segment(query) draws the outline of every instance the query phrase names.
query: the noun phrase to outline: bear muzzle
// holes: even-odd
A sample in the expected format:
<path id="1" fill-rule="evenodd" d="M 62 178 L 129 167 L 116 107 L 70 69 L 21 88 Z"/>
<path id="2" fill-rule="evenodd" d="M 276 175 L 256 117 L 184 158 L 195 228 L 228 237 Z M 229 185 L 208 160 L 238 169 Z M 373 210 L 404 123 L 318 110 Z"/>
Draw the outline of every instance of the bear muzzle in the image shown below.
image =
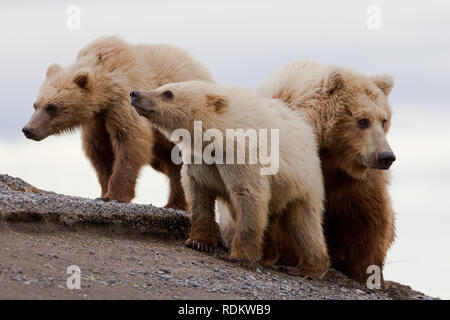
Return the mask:
<path id="1" fill-rule="evenodd" d="M 130 100 L 131 104 L 136 110 L 140 115 L 146 117 L 150 112 L 155 111 L 154 108 L 156 104 L 151 95 L 151 94 L 144 92 L 137 91 L 133 91 L 131 92 L 130 93 Z"/>

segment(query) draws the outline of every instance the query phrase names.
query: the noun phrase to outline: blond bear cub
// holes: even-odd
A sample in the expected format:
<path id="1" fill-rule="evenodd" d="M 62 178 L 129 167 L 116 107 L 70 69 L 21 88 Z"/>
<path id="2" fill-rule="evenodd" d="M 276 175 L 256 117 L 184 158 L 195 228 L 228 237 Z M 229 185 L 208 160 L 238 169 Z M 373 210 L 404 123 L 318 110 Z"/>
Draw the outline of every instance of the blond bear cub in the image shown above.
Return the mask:
<path id="1" fill-rule="evenodd" d="M 174 132 L 188 133 L 179 144 L 183 155 L 182 184 L 191 214 L 192 228 L 186 244 L 196 249 L 212 252 L 218 243 L 219 229 L 215 219 L 215 199 L 226 203 L 232 218 L 228 230 L 233 230 L 231 237 L 231 258 L 262 262 L 266 264 L 287 263 L 292 266 L 291 270 L 303 275 L 322 276 L 328 268 L 329 261 L 322 228 L 322 221 L 324 190 L 319 158 L 313 130 L 293 111 L 288 109 L 280 100 L 262 98 L 251 90 L 228 86 L 221 86 L 199 81 L 189 81 L 165 85 L 151 92 L 131 92 L 131 103 L 141 115 L 147 118 L 170 139 Z M 268 150 L 272 161 L 279 162 L 267 164 Z M 199 123 L 205 132 L 198 132 Z M 195 145 L 199 140 L 201 147 L 196 149 Z"/>

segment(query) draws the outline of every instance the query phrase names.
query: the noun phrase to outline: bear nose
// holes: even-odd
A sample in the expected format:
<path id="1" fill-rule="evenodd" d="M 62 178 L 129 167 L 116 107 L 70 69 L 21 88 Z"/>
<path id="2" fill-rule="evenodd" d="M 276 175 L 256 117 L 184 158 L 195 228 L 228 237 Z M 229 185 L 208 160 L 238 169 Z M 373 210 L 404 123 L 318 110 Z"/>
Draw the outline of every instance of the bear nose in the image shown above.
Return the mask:
<path id="1" fill-rule="evenodd" d="M 132 98 L 136 98 L 140 96 L 142 94 L 138 91 L 132 91 L 131 90 L 130 95 Z"/>
<path id="2" fill-rule="evenodd" d="M 133 104 L 137 101 L 140 96 L 141 93 L 138 91 L 131 91 L 130 94 L 131 100 L 131 104 Z"/>
<path id="3" fill-rule="evenodd" d="M 377 161 L 380 168 L 381 169 L 385 169 L 385 170 L 389 169 L 392 164 L 396 159 L 396 158 L 393 152 L 389 151 L 385 151 L 378 154 Z"/>
<path id="4" fill-rule="evenodd" d="M 130 95 L 132 98 L 136 98 L 140 96 L 140 92 L 138 91 L 131 91 Z"/>
<path id="5" fill-rule="evenodd" d="M 30 138 L 34 136 L 34 130 L 32 128 L 28 127 L 24 127 L 22 130 L 22 131 L 27 138 Z"/>

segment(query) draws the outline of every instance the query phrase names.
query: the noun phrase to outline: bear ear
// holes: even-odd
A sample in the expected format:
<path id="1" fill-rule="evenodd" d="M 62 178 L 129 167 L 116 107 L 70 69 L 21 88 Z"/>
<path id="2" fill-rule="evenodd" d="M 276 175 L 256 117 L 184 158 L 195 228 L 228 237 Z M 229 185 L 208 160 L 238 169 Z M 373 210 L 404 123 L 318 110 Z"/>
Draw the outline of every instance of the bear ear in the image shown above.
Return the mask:
<path id="1" fill-rule="evenodd" d="M 49 66 L 46 72 L 46 77 L 49 77 L 53 75 L 59 71 L 63 69 L 62 68 L 60 65 L 56 64 L 53 64 Z"/>
<path id="2" fill-rule="evenodd" d="M 381 89 L 386 96 L 389 95 L 393 87 L 393 77 L 390 75 L 386 74 L 383 74 L 379 75 L 371 76 L 371 80 L 375 83 L 375 85 Z"/>
<path id="3" fill-rule="evenodd" d="M 343 87 L 344 83 L 344 80 L 341 74 L 338 70 L 331 70 L 326 76 L 324 80 L 324 91 L 327 95 L 331 95 Z"/>
<path id="4" fill-rule="evenodd" d="M 88 88 L 91 86 L 93 77 L 92 72 L 91 70 L 87 68 L 83 68 L 77 72 L 73 78 L 74 83 L 81 88 L 87 89 Z"/>
<path id="5" fill-rule="evenodd" d="M 213 110 L 219 113 L 223 111 L 224 109 L 228 107 L 229 103 L 227 97 L 218 95 L 208 94 L 207 97 L 207 105 L 212 108 L 213 108 Z"/>

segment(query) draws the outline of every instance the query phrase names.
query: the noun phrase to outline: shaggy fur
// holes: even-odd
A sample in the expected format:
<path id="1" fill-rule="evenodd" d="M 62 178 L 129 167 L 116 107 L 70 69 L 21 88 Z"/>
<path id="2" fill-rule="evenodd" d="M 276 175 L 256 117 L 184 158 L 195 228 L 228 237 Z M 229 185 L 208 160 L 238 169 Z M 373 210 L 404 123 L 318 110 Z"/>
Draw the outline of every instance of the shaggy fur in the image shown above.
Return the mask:
<path id="1" fill-rule="evenodd" d="M 326 197 L 324 227 L 332 266 L 354 279 L 365 283 L 368 276 L 366 267 L 377 264 L 382 270 L 387 251 L 394 239 L 394 217 L 387 189 L 389 182 L 388 172 L 376 169 L 382 167 L 378 156 L 384 151 L 392 153 L 385 137 L 390 125 L 391 113 L 387 98 L 393 85 L 392 77 L 384 75 L 370 77 L 347 69 L 331 66 L 322 66 L 312 62 L 295 62 L 281 68 L 266 79 L 259 88 L 259 92 L 266 97 L 282 99 L 293 109 L 302 111 L 306 119 L 315 129 L 320 149 L 320 155 L 325 183 Z"/>
<path id="2" fill-rule="evenodd" d="M 114 37 L 106 37 L 95 40 L 80 51 L 74 64 L 65 68 L 55 65 L 50 66 L 47 71 L 47 76 L 41 87 L 35 105 L 36 111 L 23 131 L 30 139 L 41 140 L 52 134 L 58 134 L 81 126 L 83 148 L 97 173 L 101 188 L 101 198 L 105 200 L 117 200 L 121 202 L 130 202 L 135 194 L 135 186 L 139 171 L 144 164 L 150 163 L 152 167 L 168 176 L 170 181 L 170 195 L 166 207 L 185 209 L 186 205 L 180 181 L 180 166 L 174 165 L 170 158 L 170 153 L 174 145 L 149 124 L 147 120 L 139 116 L 129 102 L 129 93 L 132 88 L 151 90 L 167 83 L 195 79 L 212 81 L 211 77 L 204 67 L 195 61 L 185 51 L 166 45 L 130 45 Z"/>
<path id="3" fill-rule="evenodd" d="M 263 262 L 267 264 L 285 263 L 293 267 L 291 271 L 306 275 L 321 276 L 328 270 L 329 262 L 322 226 L 323 198 L 324 193 L 320 162 L 312 129 L 279 100 L 262 98 L 252 91 L 236 87 L 220 86 L 197 81 L 164 85 L 153 92 L 139 93 L 139 98 L 132 102 L 138 111 L 169 137 L 174 129 L 185 128 L 193 135 L 193 120 L 202 121 L 204 131 L 213 128 L 224 134 L 224 138 L 236 142 L 236 146 L 215 140 L 217 146 L 221 146 L 226 154 L 238 149 L 240 143 L 245 145 L 247 164 L 186 164 L 182 167 L 182 182 L 191 214 L 192 226 L 187 245 L 198 249 L 212 252 L 218 243 L 218 228 L 215 218 L 215 200 L 219 199 L 228 206 L 230 218 L 223 221 L 224 236 L 230 244 L 232 258 Z M 252 165 L 248 161 L 250 144 L 225 136 L 226 129 L 279 129 L 280 142 L 279 151 L 279 171 L 272 175 L 260 175 L 261 162 Z M 191 147 L 192 142 L 182 140 L 181 145 L 184 160 L 194 156 Z M 267 138 L 269 145 L 272 138 Z"/>

